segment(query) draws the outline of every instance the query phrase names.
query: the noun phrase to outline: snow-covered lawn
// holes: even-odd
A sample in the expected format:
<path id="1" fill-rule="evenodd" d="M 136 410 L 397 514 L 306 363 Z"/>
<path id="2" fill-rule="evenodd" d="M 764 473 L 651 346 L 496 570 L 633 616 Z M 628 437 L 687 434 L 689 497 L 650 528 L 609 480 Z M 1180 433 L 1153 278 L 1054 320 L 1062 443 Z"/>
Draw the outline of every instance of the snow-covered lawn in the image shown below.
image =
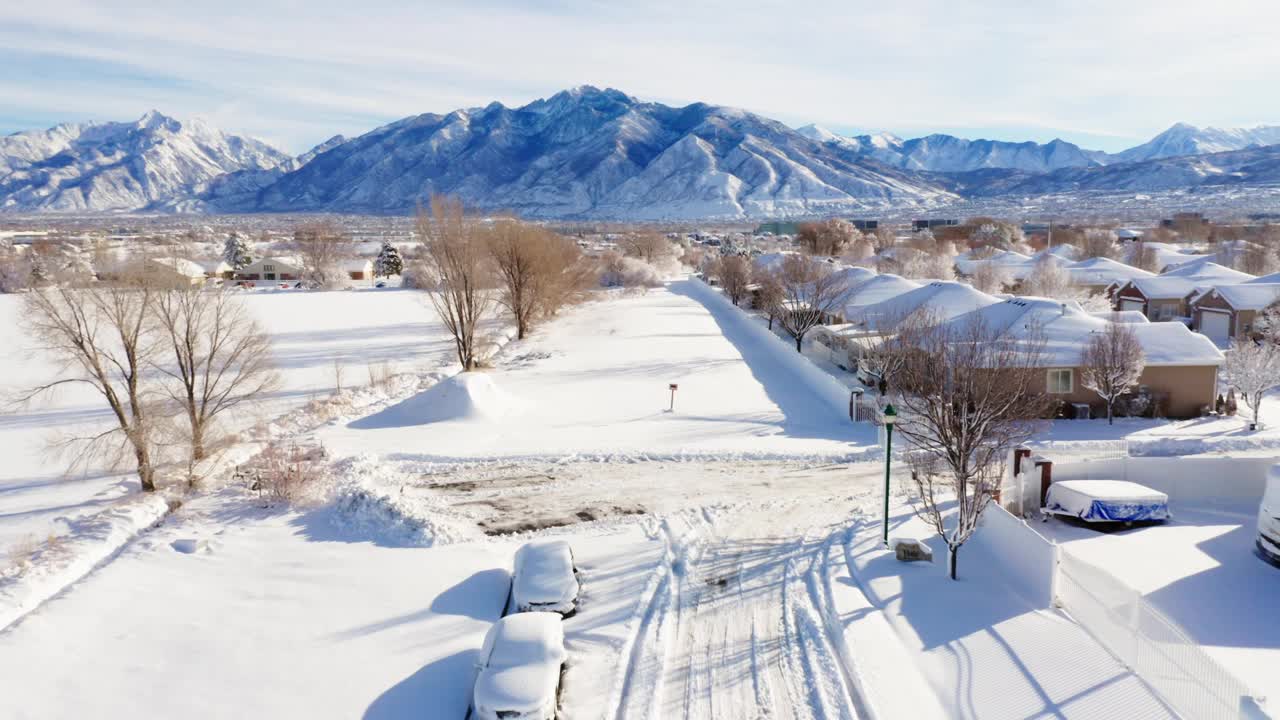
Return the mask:
<path id="1" fill-rule="evenodd" d="M 572 455 L 668 457 L 690 456 L 745 457 L 846 456 L 874 445 L 875 437 L 869 426 L 855 426 L 812 395 L 755 337 L 740 331 L 734 309 L 705 305 L 691 294 L 690 281 L 677 281 L 664 288 L 574 308 L 510 351 L 496 369 L 486 374 L 503 396 L 504 410 L 486 418 L 430 422 L 433 404 L 447 402 L 430 391 L 383 412 L 322 433 L 325 446 L 339 455 L 367 452 L 409 460 Z M 669 412 L 670 383 L 678 384 L 674 412 Z"/>
<path id="2" fill-rule="evenodd" d="M 1103 532 L 1073 521 L 1056 518 L 1035 526 L 1037 530 L 1062 544 L 1063 550 L 1107 571 L 1142 594 L 1154 606 L 1187 631 L 1216 660 L 1257 693 L 1270 698 L 1269 709 L 1280 700 L 1280 622 L 1275 621 L 1276 599 L 1280 597 L 1280 570 L 1261 559 L 1255 551 L 1257 506 L 1240 506 L 1226 512 L 1207 512 L 1172 504 L 1173 519 L 1162 524 Z"/>
<path id="3" fill-rule="evenodd" d="M 946 577 L 946 547 L 905 504 L 895 503 L 891 511 L 891 535 L 927 538 L 934 555 L 934 563 L 901 563 L 881 545 L 879 516 L 872 515 L 855 527 L 850 553 L 855 576 L 873 604 L 884 610 L 953 718 L 1028 718 L 1032 717 L 1095 718 L 1102 717 L 1171 718 L 1171 714 L 1142 683 L 1115 660 L 1080 627 L 1058 612 L 1039 608 L 1010 583 L 1006 561 L 973 540 L 959 552 L 959 580 L 953 582 Z"/>

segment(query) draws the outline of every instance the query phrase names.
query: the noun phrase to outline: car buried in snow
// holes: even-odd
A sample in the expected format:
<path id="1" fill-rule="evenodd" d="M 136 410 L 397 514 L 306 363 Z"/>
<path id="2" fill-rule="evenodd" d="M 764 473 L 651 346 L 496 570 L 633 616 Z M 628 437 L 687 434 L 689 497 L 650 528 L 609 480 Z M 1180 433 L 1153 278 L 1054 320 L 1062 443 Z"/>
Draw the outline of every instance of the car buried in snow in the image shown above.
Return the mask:
<path id="1" fill-rule="evenodd" d="M 528 543 L 521 547 L 515 555 L 512 585 L 512 606 L 516 612 L 544 611 L 557 613 L 568 618 L 576 612 L 579 592 L 579 582 L 572 552 L 568 543 L 562 540 L 540 540 Z"/>
<path id="2" fill-rule="evenodd" d="M 1257 547 L 1262 554 L 1274 564 L 1280 565 L 1280 465 L 1275 465 L 1269 470 L 1265 492 L 1259 509 Z"/>
<path id="3" fill-rule="evenodd" d="M 506 616 L 495 623 L 486 635 L 477 664 L 478 672 L 473 692 L 472 706 L 473 716 L 479 720 L 552 720 L 556 715 L 560 680 L 566 657 L 561 616 L 550 612 L 529 612 Z"/>

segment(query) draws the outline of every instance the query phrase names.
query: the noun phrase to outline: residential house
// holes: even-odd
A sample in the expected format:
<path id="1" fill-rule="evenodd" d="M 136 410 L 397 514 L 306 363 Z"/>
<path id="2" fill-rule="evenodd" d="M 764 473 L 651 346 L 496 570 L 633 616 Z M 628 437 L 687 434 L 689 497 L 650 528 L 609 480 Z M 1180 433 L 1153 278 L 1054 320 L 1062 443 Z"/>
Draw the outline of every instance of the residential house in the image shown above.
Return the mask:
<path id="1" fill-rule="evenodd" d="M 1254 276 L 1221 266 L 1207 259 L 1181 265 L 1166 273 L 1156 277 L 1136 278 L 1127 282 L 1116 291 L 1113 297 L 1114 307 L 1119 310 L 1137 310 L 1143 312 L 1151 321 L 1165 321 L 1190 318 L 1190 301 L 1192 297 L 1212 287 L 1222 284 L 1235 284 L 1247 282 Z"/>
<path id="2" fill-rule="evenodd" d="M 1106 330 L 1110 322 L 1083 311 L 1073 304 L 1064 304 L 1052 299 L 1024 297 L 1005 300 L 953 318 L 950 323 L 980 322 L 1001 337 L 1037 344 L 1037 362 L 1044 370 L 1045 391 L 1070 407 L 1088 406 L 1095 416 L 1105 413 L 1105 402 L 1083 384 L 1082 355 L 1092 336 Z M 1204 408 L 1212 406 L 1217 394 L 1217 370 L 1224 356 L 1206 337 L 1192 332 L 1180 323 L 1135 323 L 1129 325 L 1142 346 L 1145 356 L 1145 367 L 1139 379 L 1137 391 L 1146 393 L 1156 404 L 1155 413 L 1166 417 L 1185 418 L 1198 416 Z"/>
<path id="3" fill-rule="evenodd" d="M 862 309 L 885 301 L 921 287 L 921 283 L 888 273 L 881 273 L 854 287 L 841 313 L 840 321 L 845 322 L 858 316 Z"/>
<path id="4" fill-rule="evenodd" d="M 234 278 L 240 280 L 276 282 L 274 281 L 295 281 L 301 279 L 304 272 L 304 264 L 300 257 L 293 256 L 274 256 L 261 258 L 235 272 Z"/>
<path id="5" fill-rule="evenodd" d="M 372 279 L 373 275 L 373 261 L 368 258 L 353 258 L 345 261 L 341 264 L 342 269 L 351 280 L 365 280 Z"/>
<path id="6" fill-rule="evenodd" d="M 199 264 L 191 260 L 180 258 L 151 258 L 147 264 L 147 271 L 163 281 L 183 285 L 196 285 L 203 284 L 207 278 L 204 268 Z"/>
<path id="7" fill-rule="evenodd" d="M 204 270 L 206 278 L 233 279 L 236 270 L 228 263 L 222 260 L 207 260 L 199 263 Z"/>
<path id="8" fill-rule="evenodd" d="M 1192 327 L 1209 338 L 1220 346 L 1225 346 L 1233 339 L 1250 337 L 1255 329 L 1255 322 L 1260 312 L 1280 298 L 1280 283 L 1267 284 L 1246 283 L 1230 285 L 1217 285 L 1195 296 L 1190 302 L 1192 322 Z"/>

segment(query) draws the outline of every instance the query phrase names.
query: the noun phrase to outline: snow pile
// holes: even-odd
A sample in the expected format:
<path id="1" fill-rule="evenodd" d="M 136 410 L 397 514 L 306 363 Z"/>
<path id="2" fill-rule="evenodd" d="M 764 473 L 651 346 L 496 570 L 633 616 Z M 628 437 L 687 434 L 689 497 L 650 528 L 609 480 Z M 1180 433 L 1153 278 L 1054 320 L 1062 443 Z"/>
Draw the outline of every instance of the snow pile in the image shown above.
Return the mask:
<path id="1" fill-rule="evenodd" d="M 448 421 L 496 421 L 516 412 L 521 404 L 496 384 L 490 374 L 466 372 L 445 379 L 423 392 L 364 420 L 352 423 L 352 427 L 368 428 L 383 427 L 401 427 Z"/>
<path id="2" fill-rule="evenodd" d="M 153 493 L 138 496 L 101 513 L 69 522 L 70 532 L 66 535 L 53 537 L 29 557 L 15 563 L 0 572 L 0 630 L 4 629 L 41 604 L 92 571 L 96 566 L 112 557 L 139 533 L 160 521 L 169 511 L 168 502 L 161 496 Z"/>
<path id="3" fill-rule="evenodd" d="M 334 526 L 395 546 L 425 547 L 466 539 L 475 532 L 447 523 L 443 517 L 447 510 L 432 506 L 426 499 L 405 497 L 404 489 L 407 478 L 396 474 L 371 456 L 362 456 L 341 463 L 336 472 L 344 478 L 335 489 L 331 509 L 331 520 Z"/>

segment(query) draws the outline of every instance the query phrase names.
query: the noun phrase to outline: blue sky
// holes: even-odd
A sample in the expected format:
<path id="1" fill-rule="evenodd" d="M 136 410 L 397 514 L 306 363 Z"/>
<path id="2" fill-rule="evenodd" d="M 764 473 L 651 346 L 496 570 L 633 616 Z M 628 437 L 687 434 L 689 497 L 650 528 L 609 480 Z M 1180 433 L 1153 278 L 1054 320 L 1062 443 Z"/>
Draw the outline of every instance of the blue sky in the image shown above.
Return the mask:
<path id="1" fill-rule="evenodd" d="M 942 131 L 963 136 L 1045 141 L 1058 136 L 1091 148 L 1118 150 L 1145 140 L 1177 121 L 1225 127 L 1280 123 L 1280 96 L 1273 92 L 1280 51 L 1272 31 L 1280 21 L 1280 4 L 1270 0 L 1219 0 L 1215 3 L 1141 0 L 935 0 L 796 2 L 653 0 L 644 5 L 593 0 L 432 2 L 231 0 L 200 4 L 153 0 L 61 0 L 0 6 L 0 133 L 49 126 L 63 121 L 132 119 L 153 108 L 178 117 L 201 117 L 227 130 L 250 134 L 297 153 L 337 133 L 355 135 L 404 116 L 486 104 L 494 99 L 514 106 L 580 84 L 615 87 L 640 98 L 678 104 L 699 101 L 738 106 L 796 125 L 815 122 L 841 132 L 891 131 L 904 137 Z"/>

